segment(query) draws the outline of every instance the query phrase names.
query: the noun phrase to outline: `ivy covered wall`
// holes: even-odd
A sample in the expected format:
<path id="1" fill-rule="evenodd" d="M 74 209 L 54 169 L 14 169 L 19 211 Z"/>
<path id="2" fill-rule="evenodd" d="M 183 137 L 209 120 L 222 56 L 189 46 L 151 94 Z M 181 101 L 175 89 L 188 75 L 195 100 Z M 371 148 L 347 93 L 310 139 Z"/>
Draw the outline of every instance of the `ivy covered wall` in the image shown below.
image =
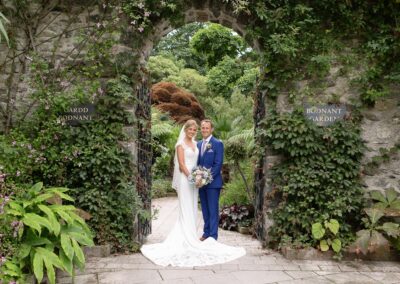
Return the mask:
<path id="1" fill-rule="evenodd" d="M 113 252 L 135 249 L 135 242 L 140 242 L 148 232 L 149 214 L 150 203 L 148 198 L 149 176 L 145 174 L 149 166 L 149 158 L 151 154 L 147 148 L 149 128 L 149 104 L 147 87 L 139 70 L 139 56 L 134 47 L 125 45 L 126 26 L 121 10 L 110 4 L 93 1 L 82 2 L 60 1 L 1 1 L 0 8 L 11 22 L 7 29 L 10 40 L 9 46 L 3 41 L 0 46 L 0 131 L 3 135 L 0 142 L 0 162 L 9 182 L 24 184 L 41 181 L 47 185 L 70 187 L 77 206 L 89 212 L 92 217 L 88 222 L 95 232 L 97 244 L 111 244 Z M 81 103 L 93 103 L 96 107 L 93 121 L 72 127 L 62 121 L 62 115 Z"/>

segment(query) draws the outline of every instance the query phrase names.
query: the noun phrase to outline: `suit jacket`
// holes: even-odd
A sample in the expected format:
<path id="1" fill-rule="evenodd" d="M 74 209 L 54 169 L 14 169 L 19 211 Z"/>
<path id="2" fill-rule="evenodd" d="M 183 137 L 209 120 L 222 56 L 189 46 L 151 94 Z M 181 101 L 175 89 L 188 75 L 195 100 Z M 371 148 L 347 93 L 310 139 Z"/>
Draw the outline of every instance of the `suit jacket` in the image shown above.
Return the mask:
<path id="1" fill-rule="evenodd" d="M 211 147 L 208 149 L 206 148 L 203 155 L 201 155 L 201 150 L 203 141 L 199 141 L 197 144 L 199 151 L 198 161 L 197 164 L 206 168 L 210 169 L 213 177 L 213 181 L 209 184 L 202 187 L 201 189 L 212 188 L 222 188 L 222 178 L 221 173 L 223 161 L 224 151 L 224 147 L 222 142 L 214 137 L 211 138 L 208 144 L 211 144 Z"/>

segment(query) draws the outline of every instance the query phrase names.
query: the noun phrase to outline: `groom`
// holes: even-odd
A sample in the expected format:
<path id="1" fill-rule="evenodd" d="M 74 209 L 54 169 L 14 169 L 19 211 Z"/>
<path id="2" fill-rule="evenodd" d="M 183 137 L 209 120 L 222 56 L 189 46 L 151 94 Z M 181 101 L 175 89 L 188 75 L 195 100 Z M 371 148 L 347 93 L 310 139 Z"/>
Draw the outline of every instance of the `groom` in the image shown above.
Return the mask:
<path id="1" fill-rule="evenodd" d="M 210 169 L 212 174 L 213 180 L 211 183 L 204 186 L 199 189 L 202 211 L 204 222 L 203 234 L 200 240 L 202 241 L 209 237 L 213 237 L 216 241 L 218 237 L 219 213 L 219 197 L 222 186 L 222 179 L 221 172 L 223 161 L 224 147 L 222 142 L 212 136 L 213 129 L 213 125 L 211 120 L 206 119 L 201 122 L 201 132 L 203 140 L 198 142 L 197 146 L 199 150 L 198 165 Z"/>

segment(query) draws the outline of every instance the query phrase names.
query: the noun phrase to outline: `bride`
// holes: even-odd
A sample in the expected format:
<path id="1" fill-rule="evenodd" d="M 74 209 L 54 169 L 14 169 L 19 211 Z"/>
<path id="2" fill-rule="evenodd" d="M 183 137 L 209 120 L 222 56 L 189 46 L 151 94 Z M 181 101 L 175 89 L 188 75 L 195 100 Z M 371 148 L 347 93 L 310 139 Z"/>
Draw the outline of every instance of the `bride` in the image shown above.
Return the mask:
<path id="1" fill-rule="evenodd" d="M 193 168 L 197 165 L 199 151 L 196 145 L 195 138 L 198 126 L 195 120 L 189 120 L 184 124 L 175 147 L 174 170 L 172 186 L 177 191 L 179 202 L 179 215 L 175 225 L 165 240 L 161 243 L 151 244 L 142 246 L 141 251 L 143 255 L 155 263 L 162 266 L 166 266 L 170 265 L 184 267 L 203 266 L 224 263 L 233 260 L 246 254 L 244 248 L 230 246 L 217 242 L 214 238 L 210 237 L 203 241 L 200 241 L 197 235 L 196 225 L 198 209 L 198 191 L 200 190 L 188 182 L 188 176 Z"/>

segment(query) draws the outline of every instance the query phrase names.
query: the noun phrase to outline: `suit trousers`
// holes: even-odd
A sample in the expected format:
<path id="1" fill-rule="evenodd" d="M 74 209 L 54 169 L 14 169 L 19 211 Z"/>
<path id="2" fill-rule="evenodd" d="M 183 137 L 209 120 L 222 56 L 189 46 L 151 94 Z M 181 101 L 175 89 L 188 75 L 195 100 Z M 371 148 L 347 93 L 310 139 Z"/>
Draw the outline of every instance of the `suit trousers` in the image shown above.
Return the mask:
<path id="1" fill-rule="evenodd" d="M 219 213 L 219 197 L 221 188 L 207 188 L 203 189 L 199 189 L 199 192 L 204 222 L 203 235 L 204 238 L 213 237 L 216 241 L 218 237 Z"/>

